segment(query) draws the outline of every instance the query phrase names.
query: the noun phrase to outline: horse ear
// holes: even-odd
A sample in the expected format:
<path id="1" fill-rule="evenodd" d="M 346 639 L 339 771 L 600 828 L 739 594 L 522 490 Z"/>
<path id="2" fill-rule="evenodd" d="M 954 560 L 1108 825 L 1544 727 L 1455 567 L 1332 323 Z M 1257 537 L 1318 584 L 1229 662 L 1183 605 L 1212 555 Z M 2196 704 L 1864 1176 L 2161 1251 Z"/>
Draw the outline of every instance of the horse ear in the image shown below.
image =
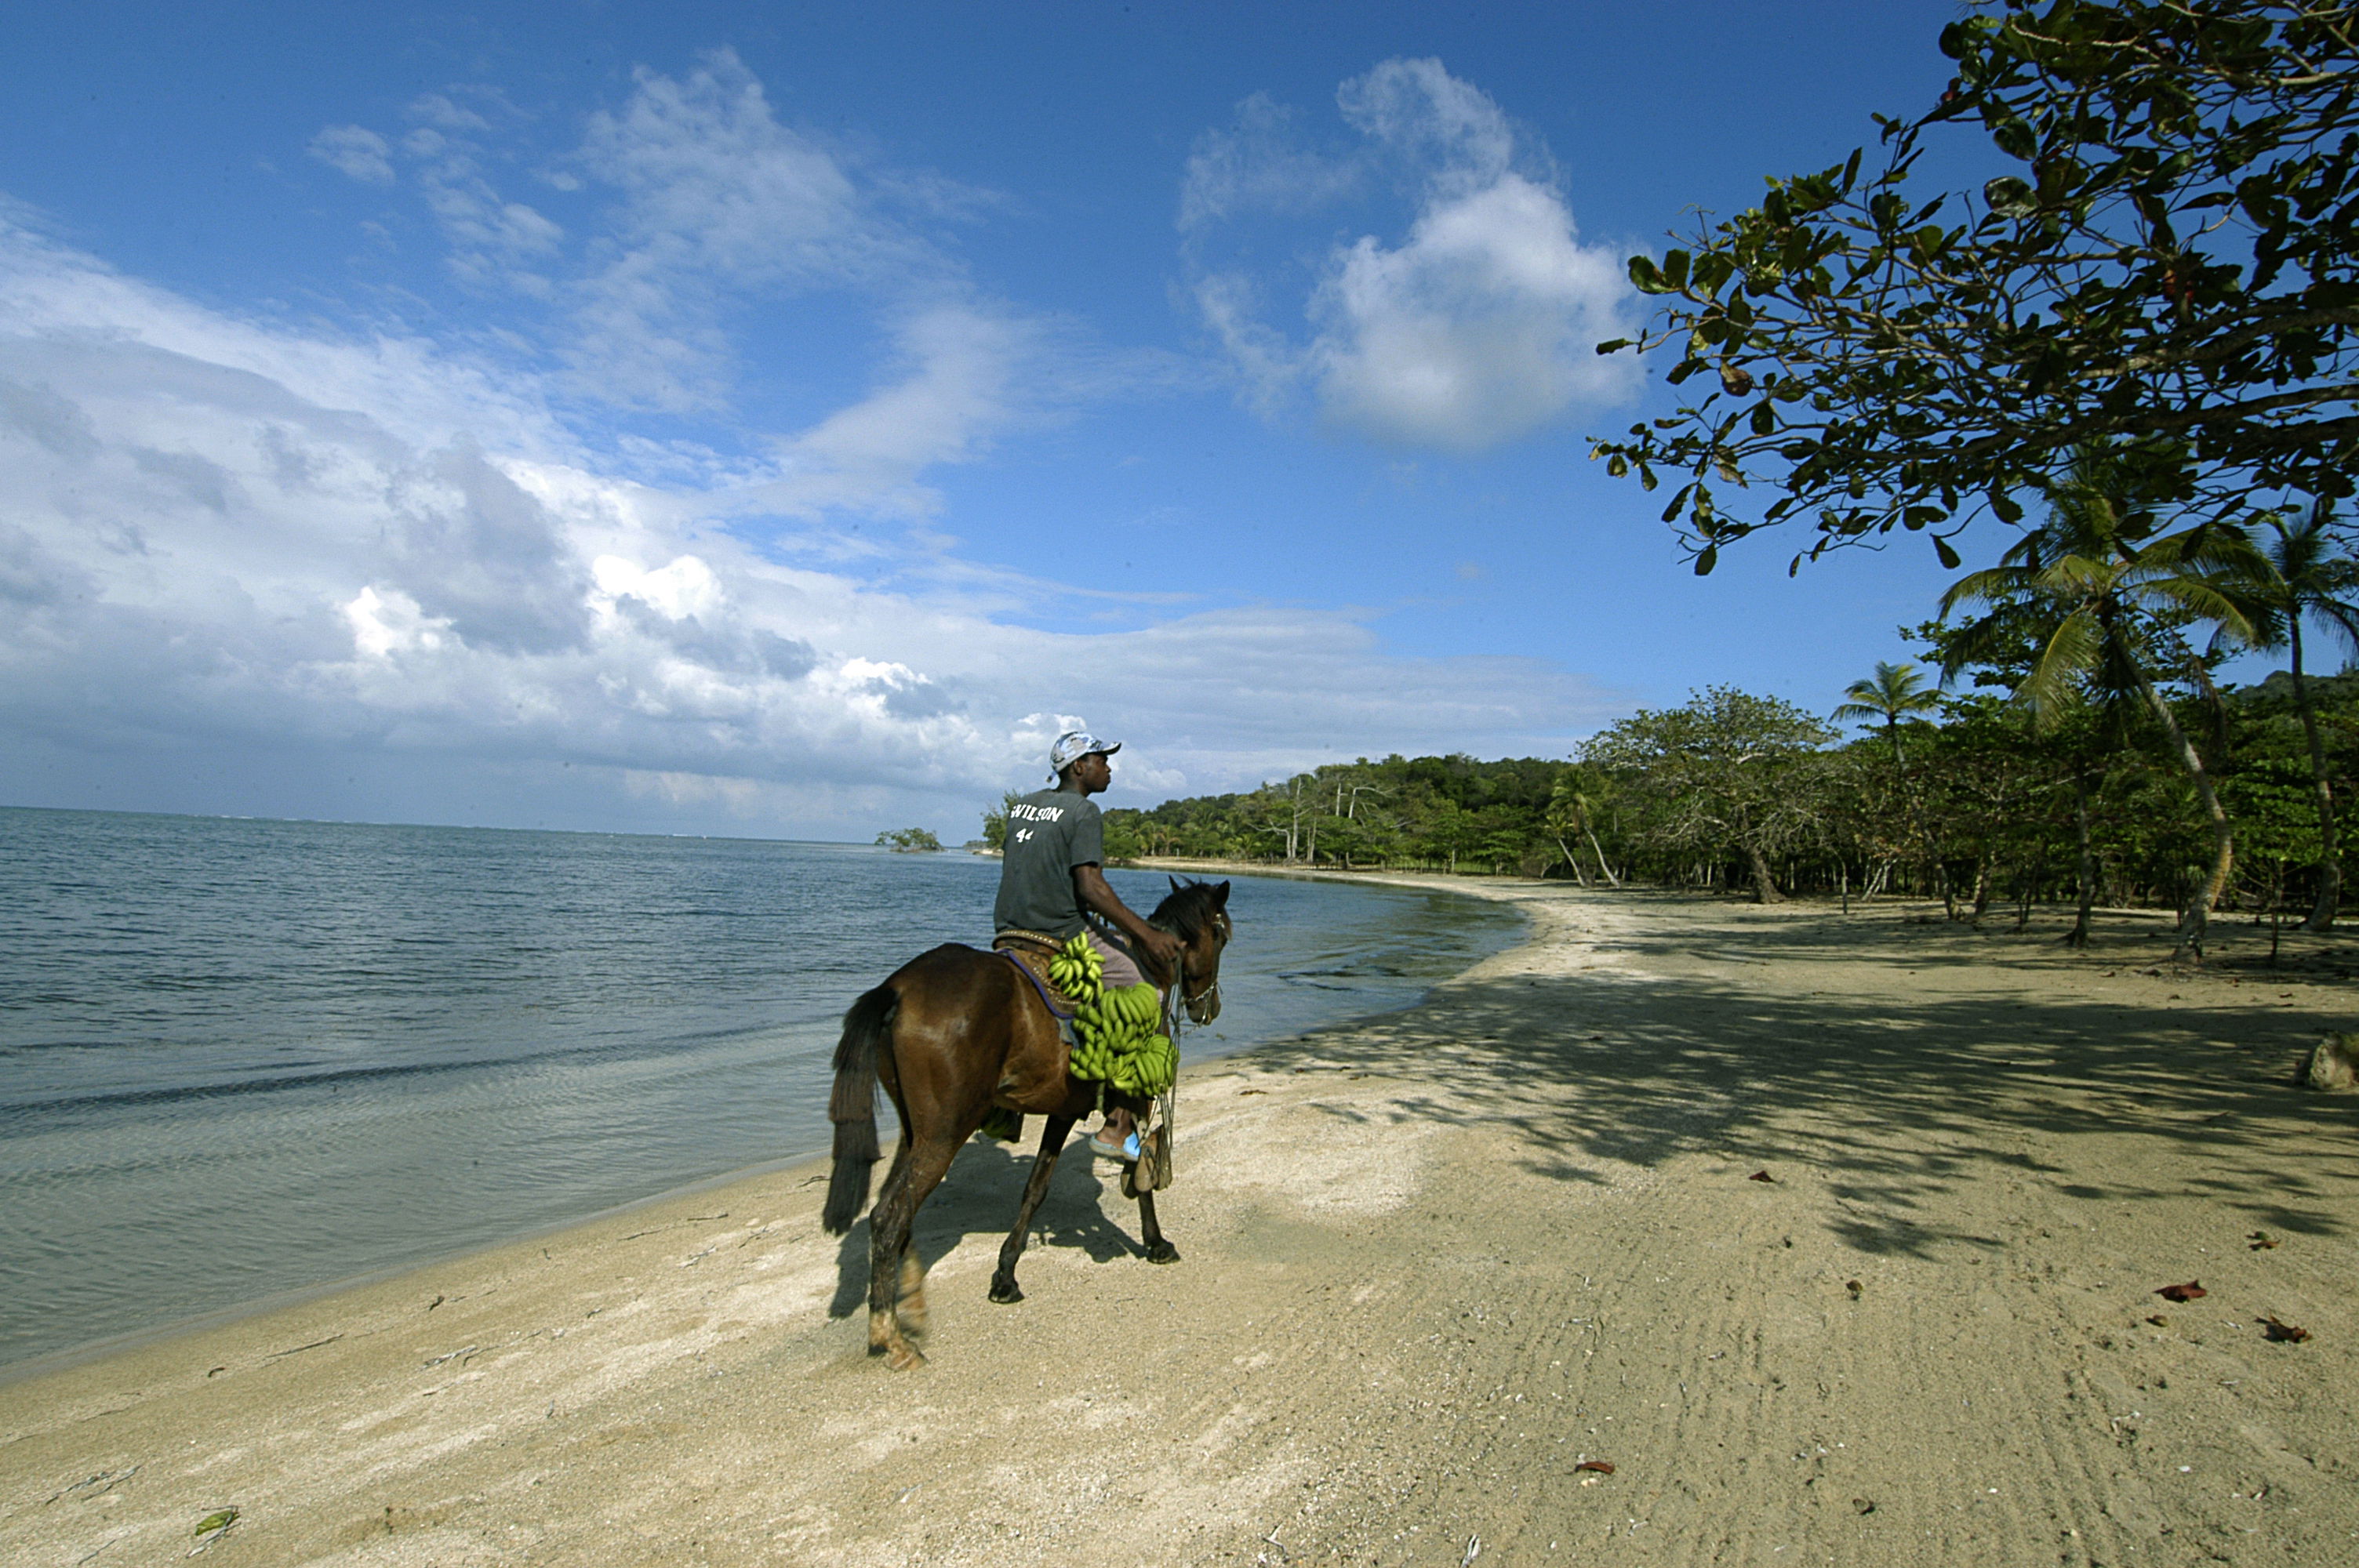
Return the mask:
<path id="1" fill-rule="evenodd" d="M 1180 885 L 1176 877 L 1167 874 L 1167 880 L 1169 884 L 1170 890 L 1176 895 L 1180 890 Z"/>
<path id="2" fill-rule="evenodd" d="M 1224 880 L 1217 887 L 1215 893 L 1216 907 L 1225 909 L 1230 890 L 1230 882 Z"/>

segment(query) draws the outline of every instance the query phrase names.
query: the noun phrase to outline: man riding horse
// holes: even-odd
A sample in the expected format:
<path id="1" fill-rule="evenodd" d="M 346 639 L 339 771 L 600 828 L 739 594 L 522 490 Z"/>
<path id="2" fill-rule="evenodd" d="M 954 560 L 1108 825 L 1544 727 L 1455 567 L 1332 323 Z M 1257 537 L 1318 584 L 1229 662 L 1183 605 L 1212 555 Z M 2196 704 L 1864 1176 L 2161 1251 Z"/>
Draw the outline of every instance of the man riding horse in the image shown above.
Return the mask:
<path id="1" fill-rule="evenodd" d="M 1060 944 L 1082 932 L 1103 962 L 1103 983 L 1109 990 L 1141 984 L 1140 956 L 1151 966 L 1158 988 L 1176 980 L 1182 944 L 1177 936 L 1151 925 L 1124 904 L 1103 876 L 1103 826 L 1100 809 L 1088 798 L 1109 788 L 1113 773 L 1108 758 L 1121 747 L 1078 730 L 1060 734 L 1049 752 L 1055 784 L 1009 804 L 1002 875 L 994 914 L 996 931 L 1049 937 Z M 1135 1162 L 1140 1156 L 1137 1125 L 1147 1108 L 1144 1098 L 1123 1095 L 1107 1085 L 1105 1125 L 1088 1141 L 1093 1154 Z"/>

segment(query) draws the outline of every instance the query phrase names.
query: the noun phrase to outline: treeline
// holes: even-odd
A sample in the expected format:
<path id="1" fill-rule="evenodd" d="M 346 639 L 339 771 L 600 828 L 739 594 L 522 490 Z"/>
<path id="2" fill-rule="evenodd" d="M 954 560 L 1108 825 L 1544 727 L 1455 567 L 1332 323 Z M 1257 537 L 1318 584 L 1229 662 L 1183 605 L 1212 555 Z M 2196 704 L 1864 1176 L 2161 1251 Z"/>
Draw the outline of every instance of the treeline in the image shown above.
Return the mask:
<path id="1" fill-rule="evenodd" d="M 2220 907 L 2310 914 L 2321 893 L 2324 841 L 2309 735 L 2288 673 L 2243 687 L 2211 685 L 2200 659 L 2162 695 L 2173 724 L 2128 704 L 2084 703 L 2053 722 L 2001 689 L 1936 690 L 1912 665 L 1883 665 L 1834 713 L 1865 730 L 1845 741 L 1831 721 L 1776 698 L 1719 687 L 1676 708 L 1642 711 L 1608 728 L 1565 759 L 1386 758 L 1326 765 L 1250 791 L 1105 813 L 1108 859 L 1177 856 L 1350 869 L 1419 869 L 1729 891 L 1773 901 L 1793 894 L 1939 897 L 1959 919 L 2025 918 L 2040 903 L 2091 907 L 2097 904 L 2189 908 L 2214 869 L 2212 824 L 2169 732 L 2198 739 L 2237 849 Z M 2347 799 L 2359 777 L 2359 673 L 2305 681 L 2330 792 Z M 1958 633 L 1938 623 L 1919 630 L 1937 648 Z"/>

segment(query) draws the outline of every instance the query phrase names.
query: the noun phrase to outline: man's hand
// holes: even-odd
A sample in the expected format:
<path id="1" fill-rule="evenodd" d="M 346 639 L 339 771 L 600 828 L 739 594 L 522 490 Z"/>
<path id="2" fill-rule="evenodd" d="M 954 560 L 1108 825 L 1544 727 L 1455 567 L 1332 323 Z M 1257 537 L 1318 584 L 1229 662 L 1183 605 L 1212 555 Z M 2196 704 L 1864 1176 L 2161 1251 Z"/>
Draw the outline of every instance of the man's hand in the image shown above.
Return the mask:
<path id="1" fill-rule="evenodd" d="M 1171 934 L 1153 926 L 1144 926 L 1141 932 L 1132 936 L 1133 946 L 1141 950 L 1177 984 L 1180 973 L 1180 960 L 1185 947 L 1179 938 Z"/>
<path id="2" fill-rule="evenodd" d="M 1093 862 L 1074 867 L 1071 874 L 1079 902 L 1084 909 L 1095 913 L 1113 924 L 1136 952 L 1149 958 L 1169 977 L 1169 983 L 1178 984 L 1183 944 L 1175 935 L 1150 925 L 1124 904 L 1106 881 L 1100 868 Z"/>

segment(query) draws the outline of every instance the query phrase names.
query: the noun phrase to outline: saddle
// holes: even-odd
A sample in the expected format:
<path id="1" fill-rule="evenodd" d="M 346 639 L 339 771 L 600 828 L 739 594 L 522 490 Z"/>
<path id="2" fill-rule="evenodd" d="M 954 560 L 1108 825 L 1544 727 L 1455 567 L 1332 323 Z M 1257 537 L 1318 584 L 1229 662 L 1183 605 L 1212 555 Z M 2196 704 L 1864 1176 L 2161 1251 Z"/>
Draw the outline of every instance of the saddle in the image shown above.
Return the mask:
<path id="1" fill-rule="evenodd" d="M 1064 946 L 1055 938 L 1044 934 L 1019 929 L 1007 929 L 995 935 L 992 948 L 1010 960 L 1030 980 L 1053 1016 L 1060 1022 L 1060 1033 L 1078 1011 L 1079 1000 L 1060 990 L 1050 978 L 1049 959 Z"/>

